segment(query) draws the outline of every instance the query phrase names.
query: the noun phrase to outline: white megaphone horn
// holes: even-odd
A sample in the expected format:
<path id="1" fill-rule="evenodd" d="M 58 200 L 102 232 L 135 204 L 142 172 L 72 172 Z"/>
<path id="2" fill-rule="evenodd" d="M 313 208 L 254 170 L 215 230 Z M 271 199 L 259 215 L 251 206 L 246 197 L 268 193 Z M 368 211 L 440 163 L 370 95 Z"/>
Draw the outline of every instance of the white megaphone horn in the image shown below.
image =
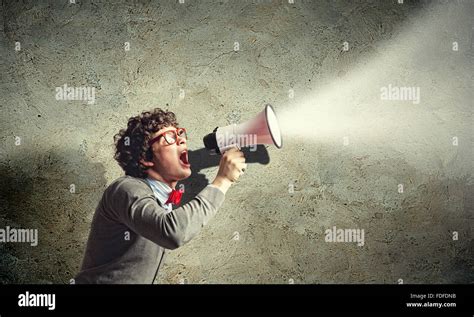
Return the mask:
<path id="1" fill-rule="evenodd" d="M 240 148 L 245 147 L 255 146 L 258 144 L 273 144 L 278 148 L 282 148 L 282 139 L 278 121 L 272 106 L 268 103 L 264 109 L 256 116 L 254 118 L 240 124 L 233 124 L 222 127 L 217 127 L 214 131 L 203 138 L 203 141 L 206 148 L 222 154 L 229 149 L 236 146 Z"/>

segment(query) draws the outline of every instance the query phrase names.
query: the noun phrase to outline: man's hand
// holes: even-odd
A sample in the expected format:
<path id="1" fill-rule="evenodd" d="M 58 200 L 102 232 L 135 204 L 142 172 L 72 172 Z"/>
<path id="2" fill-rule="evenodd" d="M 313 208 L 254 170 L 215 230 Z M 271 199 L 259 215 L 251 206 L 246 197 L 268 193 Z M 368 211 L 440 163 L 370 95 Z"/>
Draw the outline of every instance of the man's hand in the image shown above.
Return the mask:
<path id="1" fill-rule="evenodd" d="M 220 163 L 219 170 L 215 179 L 212 183 L 214 186 L 219 187 L 225 194 L 228 189 L 240 176 L 245 170 L 247 166 L 243 152 L 236 148 L 232 148 L 224 153 L 221 158 Z"/>

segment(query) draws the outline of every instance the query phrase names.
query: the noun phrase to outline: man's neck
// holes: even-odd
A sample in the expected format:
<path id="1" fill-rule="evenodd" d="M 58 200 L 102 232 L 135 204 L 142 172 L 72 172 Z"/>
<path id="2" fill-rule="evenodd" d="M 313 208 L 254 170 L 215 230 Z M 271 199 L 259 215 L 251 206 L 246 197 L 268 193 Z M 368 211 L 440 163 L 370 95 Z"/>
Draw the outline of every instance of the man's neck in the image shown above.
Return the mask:
<path id="1" fill-rule="evenodd" d="M 148 172 L 147 173 L 149 178 L 160 181 L 168 185 L 170 188 L 175 189 L 176 186 L 178 181 L 169 181 L 165 180 L 162 176 L 155 171 L 150 169 L 146 171 Z"/>

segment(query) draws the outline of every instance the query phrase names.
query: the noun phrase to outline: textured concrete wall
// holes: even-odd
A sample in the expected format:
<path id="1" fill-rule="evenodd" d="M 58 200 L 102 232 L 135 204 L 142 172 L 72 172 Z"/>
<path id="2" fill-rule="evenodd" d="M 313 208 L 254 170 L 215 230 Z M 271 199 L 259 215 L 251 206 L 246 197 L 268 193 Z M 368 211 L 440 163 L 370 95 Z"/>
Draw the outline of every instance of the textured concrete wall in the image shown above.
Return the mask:
<path id="1" fill-rule="evenodd" d="M 288 136 L 281 151 L 268 146 L 269 164 L 251 164 L 246 174 L 228 193 L 224 206 L 196 240 L 170 253 L 156 283 L 390 283 L 418 283 L 473 282 L 472 89 L 472 4 L 467 1 L 449 5 L 390 1 L 295 1 L 216 1 L 186 0 L 183 5 L 175 1 L 88 1 L 76 0 L 76 5 L 65 1 L 1 2 L 0 157 L 1 198 L 0 227 L 39 228 L 39 246 L 0 243 L 0 283 L 20 282 L 67 283 L 79 267 L 92 215 L 104 188 L 122 173 L 113 160 L 113 135 L 125 125 L 127 117 L 156 106 L 172 109 L 189 132 L 191 150 L 201 149 L 201 137 L 217 126 L 251 118 L 269 101 L 279 114 L 299 106 L 288 97 L 290 89 L 298 96 L 308 95 L 317 88 L 345 78 L 357 64 L 369 67 L 372 54 L 388 55 L 383 45 L 402 33 L 408 24 L 422 41 L 424 27 L 417 25 L 419 16 L 447 22 L 432 30 L 437 39 L 425 38 L 428 47 L 395 67 L 408 85 L 419 84 L 428 101 L 418 115 L 405 119 L 406 107 L 394 107 L 387 113 L 371 112 L 389 122 L 408 122 L 419 127 L 419 136 L 398 131 L 372 131 L 388 138 L 344 146 L 338 134 L 320 141 Z M 325 230 L 332 227 L 365 229 L 365 245 L 325 242 Z M 95 103 L 55 100 L 55 88 L 65 85 L 95 87 Z M 212 180 L 218 168 L 212 166 L 192 175 Z M 460 42 L 456 57 L 452 58 L 451 42 Z M 400 43 L 403 52 L 412 50 L 410 44 Z M 314 119 L 303 115 L 295 125 Z M 453 136 L 459 136 L 459 146 L 451 144 Z M 351 45 L 348 51 L 342 50 L 345 40 Z M 398 184 L 404 184 L 404 193 L 398 192 Z M 190 162 L 203 167 L 207 162 Z M 15 50 L 15 42 L 20 42 L 21 49 Z"/>

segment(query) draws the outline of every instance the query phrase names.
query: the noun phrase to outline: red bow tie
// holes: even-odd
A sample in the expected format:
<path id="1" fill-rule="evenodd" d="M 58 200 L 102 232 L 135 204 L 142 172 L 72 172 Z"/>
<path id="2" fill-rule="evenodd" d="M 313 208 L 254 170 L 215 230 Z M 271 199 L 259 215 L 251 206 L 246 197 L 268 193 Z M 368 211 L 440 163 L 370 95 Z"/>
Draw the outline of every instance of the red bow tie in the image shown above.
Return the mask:
<path id="1" fill-rule="evenodd" d="M 168 200 L 164 203 L 167 204 L 171 203 L 175 205 L 179 205 L 182 197 L 183 192 L 182 190 L 178 190 L 172 189 L 172 191 L 170 194 Z"/>

